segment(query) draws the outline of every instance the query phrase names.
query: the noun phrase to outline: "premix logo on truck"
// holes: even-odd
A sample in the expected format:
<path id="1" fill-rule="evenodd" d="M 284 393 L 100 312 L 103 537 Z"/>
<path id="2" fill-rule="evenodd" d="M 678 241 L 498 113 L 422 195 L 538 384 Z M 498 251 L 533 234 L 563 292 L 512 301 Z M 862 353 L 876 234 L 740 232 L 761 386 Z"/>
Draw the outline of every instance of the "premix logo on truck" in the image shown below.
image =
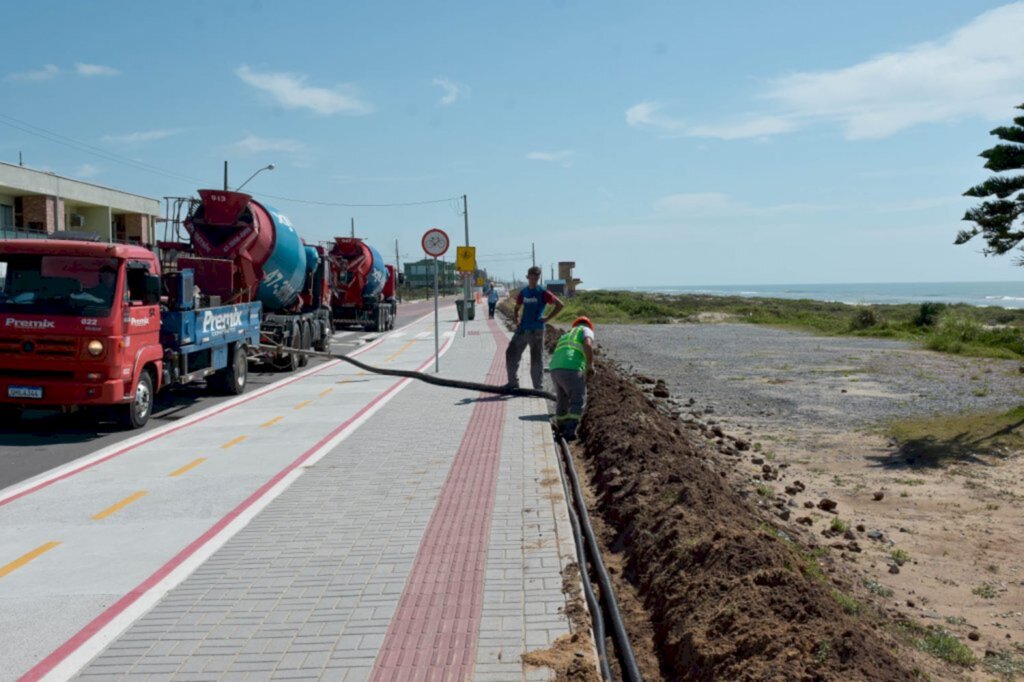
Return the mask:
<path id="1" fill-rule="evenodd" d="M 223 312 L 216 312 L 212 310 L 206 310 L 203 316 L 202 327 L 202 333 L 221 332 L 241 325 L 243 320 L 243 310 L 231 310 Z"/>
<path id="2" fill-rule="evenodd" d="M 53 329 L 57 326 L 53 320 L 21 320 L 16 318 L 8 317 L 5 321 L 5 326 L 17 329 L 40 330 Z"/>

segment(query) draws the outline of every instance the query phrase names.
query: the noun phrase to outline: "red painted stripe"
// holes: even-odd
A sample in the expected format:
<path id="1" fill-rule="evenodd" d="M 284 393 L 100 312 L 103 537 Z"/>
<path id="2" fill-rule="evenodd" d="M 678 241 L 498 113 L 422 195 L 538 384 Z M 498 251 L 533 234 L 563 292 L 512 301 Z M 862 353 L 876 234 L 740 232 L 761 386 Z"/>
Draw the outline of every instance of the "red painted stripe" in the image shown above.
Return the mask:
<path id="1" fill-rule="evenodd" d="M 336 366 L 340 361 L 327 362 L 321 367 L 305 375 L 278 382 L 262 393 L 249 397 L 227 406 L 214 410 L 191 422 L 174 427 L 114 452 L 106 456 L 20 492 L 5 499 L 0 499 L 0 507 L 100 464 L 175 432 L 189 427 L 248 402 L 261 398 L 266 395 L 294 383 L 315 375 L 326 369 Z M 379 344 L 375 341 L 349 354 L 350 358 L 369 350 Z"/>
<path id="2" fill-rule="evenodd" d="M 30 682 L 43 678 L 66 658 L 99 632 L 136 601 L 153 588 L 186 560 L 219 534 L 232 521 L 261 498 L 283 478 L 308 459 L 319 449 L 387 396 L 413 379 L 401 379 L 360 409 L 357 413 L 333 430 L 268 481 L 145 580 L 109 607 L 20 678 L 18 682 Z M 435 356 L 431 355 L 429 359 L 419 366 L 415 371 L 421 371 L 432 364 Z M 439 350 L 444 351 L 453 341 L 454 337 L 450 337 Z"/>
<path id="3" fill-rule="evenodd" d="M 506 408 L 504 399 L 477 402 L 423 538 L 405 587 L 375 663 L 371 679 L 375 682 L 412 679 L 423 680 L 469 680 L 473 671 L 482 605 L 487 554 Z M 504 355 L 507 339 L 493 320 L 487 322 L 498 346 L 487 377 L 492 383 L 503 381 L 505 370 Z"/>

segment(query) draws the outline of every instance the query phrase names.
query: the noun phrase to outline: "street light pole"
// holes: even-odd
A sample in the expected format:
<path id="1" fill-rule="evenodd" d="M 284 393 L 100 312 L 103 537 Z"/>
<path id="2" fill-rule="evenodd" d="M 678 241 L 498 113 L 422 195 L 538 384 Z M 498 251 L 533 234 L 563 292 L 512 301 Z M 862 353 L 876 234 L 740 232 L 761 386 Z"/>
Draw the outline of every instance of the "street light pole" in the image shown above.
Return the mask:
<path id="1" fill-rule="evenodd" d="M 275 169 L 275 165 L 271 163 L 259 169 L 250 176 L 247 180 L 237 187 L 234 191 L 236 192 L 240 191 L 243 187 L 260 173 L 266 170 L 271 170 L 271 171 Z M 225 173 L 225 184 L 227 177 Z"/>

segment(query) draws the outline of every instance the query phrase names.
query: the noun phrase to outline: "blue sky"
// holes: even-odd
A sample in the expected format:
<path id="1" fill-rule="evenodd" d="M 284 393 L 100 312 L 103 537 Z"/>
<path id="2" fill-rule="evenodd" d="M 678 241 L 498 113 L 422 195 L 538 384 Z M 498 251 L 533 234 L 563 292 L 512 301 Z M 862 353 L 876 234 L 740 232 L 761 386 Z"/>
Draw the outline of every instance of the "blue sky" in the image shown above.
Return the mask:
<path id="1" fill-rule="evenodd" d="M 1014 280 L 1022 274 L 1009 257 L 983 258 L 980 242 L 958 247 L 951 243 L 971 202 L 960 193 L 989 176 L 977 154 L 993 144 L 989 129 L 1010 122 L 1024 96 L 1024 3 L 953 0 L 739 2 L 561 2 L 88 2 L 19 3 L 4 10 L 9 30 L 0 49 L 0 113 L 78 143 L 69 147 L 0 123 L 0 160 L 16 163 L 20 150 L 29 166 L 149 196 L 188 195 L 201 186 L 220 187 L 224 160 L 229 160 L 233 185 L 268 163 L 275 163 L 245 188 L 286 214 L 308 242 L 347 233 L 353 217 L 357 233 L 392 255 L 396 238 L 403 260 L 421 258 L 420 235 L 438 226 L 462 244 L 463 222 L 456 202 L 385 208 L 324 206 L 298 201 L 357 204 L 404 203 L 468 195 L 471 238 L 481 265 L 503 279 L 526 272 L 534 242 L 540 266 L 573 259 L 586 287 L 692 284 Z"/>

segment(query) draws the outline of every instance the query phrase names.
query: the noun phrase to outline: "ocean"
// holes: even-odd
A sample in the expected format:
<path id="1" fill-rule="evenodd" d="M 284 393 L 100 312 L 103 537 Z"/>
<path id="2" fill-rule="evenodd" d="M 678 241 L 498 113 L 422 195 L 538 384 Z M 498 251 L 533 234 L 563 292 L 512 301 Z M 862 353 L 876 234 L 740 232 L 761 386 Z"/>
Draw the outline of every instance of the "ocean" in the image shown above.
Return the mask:
<path id="1" fill-rule="evenodd" d="M 1024 281 L 1000 282 L 875 283 L 823 284 L 728 285 L 625 287 L 617 289 L 673 294 L 695 294 L 820 300 L 858 305 L 936 302 L 951 303 L 965 303 L 977 306 L 996 306 L 1006 308 L 1024 308 Z"/>

